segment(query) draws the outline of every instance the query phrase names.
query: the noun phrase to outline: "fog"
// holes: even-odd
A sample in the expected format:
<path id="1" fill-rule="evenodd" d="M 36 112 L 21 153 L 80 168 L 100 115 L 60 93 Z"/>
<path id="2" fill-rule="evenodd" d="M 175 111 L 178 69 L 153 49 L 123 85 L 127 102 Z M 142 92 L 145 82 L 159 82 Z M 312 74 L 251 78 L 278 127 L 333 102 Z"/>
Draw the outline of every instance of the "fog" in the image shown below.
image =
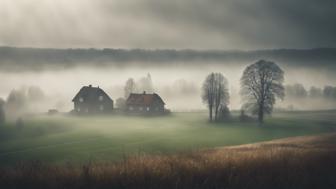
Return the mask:
<path id="1" fill-rule="evenodd" d="M 124 86 L 127 79 L 132 77 L 136 81 L 150 73 L 152 79 L 154 91 L 162 97 L 166 104 L 166 108 L 176 111 L 194 111 L 205 110 L 206 106 L 201 102 L 201 87 L 206 75 L 212 72 L 220 72 L 229 80 L 230 100 L 229 108 L 232 110 L 237 110 L 241 108 L 240 94 L 239 96 L 240 85 L 239 81 L 244 68 L 250 63 L 240 63 L 236 65 L 228 64 L 219 64 L 215 62 L 204 65 L 195 64 L 193 67 L 192 63 L 184 64 L 181 62 L 166 66 L 147 66 L 143 67 L 139 66 L 126 66 L 122 67 L 110 66 L 106 67 L 84 66 L 79 66 L 67 69 L 56 70 L 48 69 L 41 71 L 31 71 L 31 70 L 16 72 L 0 72 L 0 80 L 3 81 L 0 90 L 0 97 L 7 99 L 9 94 L 13 89 L 20 90 L 27 89 L 32 86 L 38 87 L 43 91 L 45 98 L 29 104 L 28 110 L 32 112 L 46 112 L 50 109 L 57 109 L 63 112 L 68 112 L 72 110 L 73 106 L 72 99 L 80 89 L 83 86 L 91 85 L 98 86 L 108 93 L 113 100 L 124 96 Z M 332 72 L 322 69 L 318 70 L 305 67 L 290 67 L 285 65 L 281 66 L 285 72 L 285 85 L 291 84 L 300 83 L 308 90 L 310 87 L 315 86 L 322 88 L 326 85 L 334 86 L 336 79 Z M 332 109 L 336 108 L 336 100 L 316 99 L 299 100 L 295 99 L 285 98 L 284 101 L 277 100 L 276 108 L 289 109 L 305 110 L 312 109 Z"/>
<path id="2" fill-rule="evenodd" d="M 124 84 L 128 78 L 140 79 L 150 73 L 155 91 L 163 98 L 168 108 L 174 111 L 188 111 L 201 110 L 206 108 L 201 101 L 201 88 L 204 78 L 211 72 L 221 72 L 228 80 L 231 97 L 229 109 L 240 109 L 239 80 L 243 70 L 247 65 L 261 59 L 265 59 L 276 62 L 285 70 L 285 85 L 299 83 L 307 89 L 313 86 L 322 88 L 326 85 L 335 86 L 336 80 L 334 74 L 336 57 L 335 40 L 336 24 L 330 20 L 336 17 L 336 3 L 332 0 L 319 1 L 313 0 L 247 0 L 210 0 L 206 1 L 194 0 L 64 0 L 0 0 L 0 8 L 0 97 L 6 100 L 13 89 L 26 93 L 31 86 L 41 89 L 45 97 L 43 101 L 29 103 L 28 111 L 44 112 L 52 108 L 67 112 L 72 109 L 72 99 L 82 86 L 90 85 L 99 86 L 115 100 L 123 95 Z M 329 99 L 300 100 L 286 99 L 282 102 L 278 101 L 277 108 L 316 109 L 334 108 L 334 102 Z"/>

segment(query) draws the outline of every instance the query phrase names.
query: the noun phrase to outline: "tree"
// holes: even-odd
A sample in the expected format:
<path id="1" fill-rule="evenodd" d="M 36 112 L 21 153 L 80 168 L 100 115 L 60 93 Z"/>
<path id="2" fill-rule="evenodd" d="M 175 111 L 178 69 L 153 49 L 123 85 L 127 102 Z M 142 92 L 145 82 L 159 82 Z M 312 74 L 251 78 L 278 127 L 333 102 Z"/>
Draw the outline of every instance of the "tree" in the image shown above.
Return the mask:
<path id="1" fill-rule="evenodd" d="M 118 98 L 116 101 L 116 106 L 121 110 L 125 109 L 126 105 L 126 100 L 123 98 Z"/>
<path id="2" fill-rule="evenodd" d="M 321 88 L 318 88 L 314 86 L 312 86 L 309 91 L 309 96 L 312 98 L 321 98 L 323 96 L 323 92 Z"/>
<path id="3" fill-rule="evenodd" d="M 133 78 L 129 78 L 126 82 L 124 89 L 124 95 L 125 99 L 127 99 L 131 93 L 135 92 L 136 88 L 136 85 Z"/>
<path id="4" fill-rule="evenodd" d="M 148 73 L 146 77 L 143 77 L 138 80 L 137 84 L 138 88 L 140 91 L 141 92 L 145 91 L 149 93 L 155 92 L 154 91 L 154 89 L 152 79 L 150 73 Z"/>
<path id="5" fill-rule="evenodd" d="M 221 107 L 227 107 L 229 100 L 228 83 L 226 78 L 220 73 L 210 73 L 206 78 L 203 84 L 202 90 L 203 94 L 202 95 L 202 99 L 205 104 L 207 104 L 209 111 L 209 121 L 214 121 L 212 120 L 218 121 L 220 116 L 219 115 L 219 111 Z M 213 113 L 215 114 L 213 118 Z"/>
<path id="6" fill-rule="evenodd" d="M 10 93 L 7 98 L 6 109 L 10 114 L 18 114 L 23 112 L 27 103 L 26 100 L 26 93 L 24 89 L 18 90 L 13 89 Z"/>
<path id="7" fill-rule="evenodd" d="M 325 86 L 323 90 L 323 94 L 325 98 L 336 98 L 336 87 L 330 86 Z"/>
<path id="8" fill-rule="evenodd" d="M 5 122 L 5 109 L 4 111 L 5 101 L 4 100 L 0 98 L 0 125 L 4 124 Z"/>
<path id="9" fill-rule="evenodd" d="M 241 79 L 241 93 L 243 101 L 243 108 L 252 112 L 252 114 L 257 114 L 259 123 L 263 123 L 265 113 L 271 114 L 275 103 L 277 98 L 283 99 L 285 97 L 283 84 L 284 78 L 284 73 L 282 69 L 276 64 L 272 62 L 263 60 L 259 60 L 259 61 L 249 66 L 244 70 L 243 75 Z"/>

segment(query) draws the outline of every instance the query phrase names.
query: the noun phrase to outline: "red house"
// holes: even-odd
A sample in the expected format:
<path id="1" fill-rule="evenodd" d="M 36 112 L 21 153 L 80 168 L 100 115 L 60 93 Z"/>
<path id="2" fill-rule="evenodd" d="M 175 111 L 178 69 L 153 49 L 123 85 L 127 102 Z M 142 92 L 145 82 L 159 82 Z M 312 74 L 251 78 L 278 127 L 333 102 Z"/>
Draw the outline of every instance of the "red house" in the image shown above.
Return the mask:
<path id="1" fill-rule="evenodd" d="M 146 92 L 142 92 L 144 93 L 131 93 L 126 101 L 126 107 L 127 112 L 132 113 L 164 113 L 165 109 L 165 104 L 161 97 L 157 94 L 156 93 L 150 94 L 146 94 Z"/>

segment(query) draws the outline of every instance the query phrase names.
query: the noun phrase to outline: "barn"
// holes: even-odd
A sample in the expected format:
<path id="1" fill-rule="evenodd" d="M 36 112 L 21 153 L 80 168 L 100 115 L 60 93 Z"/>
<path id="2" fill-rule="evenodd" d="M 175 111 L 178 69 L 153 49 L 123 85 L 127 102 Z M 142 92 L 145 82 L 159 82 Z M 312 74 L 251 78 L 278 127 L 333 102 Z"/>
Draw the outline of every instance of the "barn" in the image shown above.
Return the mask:
<path id="1" fill-rule="evenodd" d="M 131 93 L 126 101 L 126 108 L 127 112 L 132 113 L 145 113 L 143 114 L 150 113 L 164 113 L 165 109 L 165 104 L 161 97 L 157 94 L 156 93 L 150 94 L 148 94 L 145 92 L 141 93 Z"/>
<path id="2" fill-rule="evenodd" d="M 108 94 L 104 92 L 101 88 L 97 87 L 92 87 L 92 85 L 88 85 L 90 86 L 85 86 L 80 89 L 80 90 L 73 99 L 72 101 L 74 104 L 74 112 L 80 114 L 97 114 L 108 113 L 112 112 L 113 108 L 113 101 L 109 96 Z"/>

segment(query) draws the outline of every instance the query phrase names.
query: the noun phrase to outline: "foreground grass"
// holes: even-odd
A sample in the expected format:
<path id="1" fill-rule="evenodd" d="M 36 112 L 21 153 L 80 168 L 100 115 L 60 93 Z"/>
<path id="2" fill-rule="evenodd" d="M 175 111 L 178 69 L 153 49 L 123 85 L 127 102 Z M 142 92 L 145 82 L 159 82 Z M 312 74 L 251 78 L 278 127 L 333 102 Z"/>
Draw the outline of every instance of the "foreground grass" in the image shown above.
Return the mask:
<path id="1" fill-rule="evenodd" d="M 336 177 L 334 173 L 336 169 L 336 134 L 329 134 L 316 137 L 302 137 L 255 144 L 198 151 L 174 155 L 156 155 L 148 156 L 142 155 L 125 158 L 120 163 L 102 162 L 91 162 L 81 166 L 69 164 L 61 166 L 46 164 L 38 162 L 19 164 L 15 167 L 0 169 L 0 188 L 7 188 L 130 188 L 200 188 L 263 188 L 267 189 L 272 188 L 336 188 Z"/>
<path id="2" fill-rule="evenodd" d="M 327 111 L 323 112 L 301 112 L 277 113 L 267 119 L 265 124 L 262 128 L 255 123 L 242 123 L 237 120 L 223 123 L 211 124 L 207 121 L 207 113 L 177 113 L 167 117 L 128 117 L 122 116 L 100 117 L 92 117 L 88 118 L 60 116 L 53 117 L 41 116 L 25 118 L 25 126 L 21 129 L 17 129 L 12 123 L 0 128 L 0 166 L 13 166 L 20 162 L 33 161 L 37 160 L 44 163 L 61 164 L 83 164 L 89 162 L 120 161 L 126 156 L 135 156 L 139 154 L 168 154 L 222 146 L 237 145 L 295 136 L 312 135 L 335 131 L 336 125 L 335 111 Z"/>

